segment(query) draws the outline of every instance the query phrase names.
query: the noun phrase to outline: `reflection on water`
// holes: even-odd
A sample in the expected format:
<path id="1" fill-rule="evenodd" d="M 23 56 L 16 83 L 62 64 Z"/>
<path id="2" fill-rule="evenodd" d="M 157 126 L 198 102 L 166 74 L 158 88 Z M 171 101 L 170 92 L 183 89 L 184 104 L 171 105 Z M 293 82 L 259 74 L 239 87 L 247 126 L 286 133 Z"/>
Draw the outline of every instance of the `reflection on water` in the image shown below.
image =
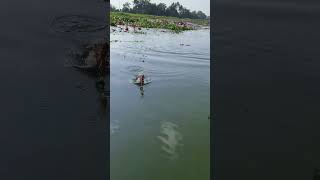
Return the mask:
<path id="1" fill-rule="evenodd" d="M 190 31 L 177 34 L 154 29 L 147 30 L 143 29 L 143 33 L 112 32 L 110 36 L 111 75 L 110 88 L 111 92 L 110 113 L 111 119 L 121 120 L 121 131 L 116 131 L 116 122 L 111 122 L 111 128 L 114 133 L 111 137 L 111 161 L 110 168 L 112 180 L 150 180 L 178 179 L 191 180 L 197 179 L 202 180 L 209 180 L 209 145 L 210 135 L 208 118 L 210 107 L 209 99 L 210 45 L 209 30 Z M 131 82 L 134 76 L 142 71 L 152 82 L 141 87 Z M 122 164 L 126 164 L 126 168 L 121 168 Z"/>
<path id="2" fill-rule="evenodd" d="M 111 120 L 110 123 L 110 135 L 112 135 L 120 129 L 119 122 L 118 120 Z"/>
<path id="3" fill-rule="evenodd" d="M 142 98 L 144 95 L 144 90 L 143 86 L 140 87 L 140 92 Z"/>
<path id="4" fill-rule="evenodd" d="M 73 67 L 74 69 L 69 70 L 78 70 L 96 79 L 96 87 L 98 95 L 98 102 L 99 108 L 98 113 L 98 117 L 90 116 L 88 122 L 92 125 L 96 125 L 97 118 L 101 121 L 107 121 L 107 113 L 108 93 L 105 87 L 106 84 L 105 79 L 107 68 L 106 62 L 108 57 L 105 52 L 108 48 L 107 41 L 105 36 L 98 36 L 98 40 L 90 38 L 82 38 L 75 41 L 76 33 L 93 34 L 98 31 L 103 30 L 107 27 L 106 23 L 97 20 L 91 17 L 79 15 L 66 15 L 54 19 L 51 25 L 51 29 L 56 33 L 75 33 L 69 36 L 74 45 L 67 49 L 69 49 L 65 56 L 65 67 Z M 77 85 L 77 88 L 83 90 L 85 89 L 82 85 Z"/>
<path id="5" fill-rule="evenodd" d="M 161 148 L 166 154 L 170 159 L 177 158 L 178 156 L 178 148 L 183 145 L 181 143 L 182 139 L 182 135 L 177 131 L 177 125 L 171 122 L 164 122 L 161 126 L 161 134 L 163 135 L 158 136 L 158 138 L 161 142 L 162 143 Z"/>
<path id="6" fill-rule="evenodd" d="M 288 179 L 293 180 L 312 179 L 312 168 L 320 166 L 320 144 L 314 141 L 314 137 L 319 137 L 320 133 L 319 129 L 320 123 L 318 105 L 320 101 L 319 70 L 319 55 L 320 7 L 319 1 L 311 0 L 302 1 L 294 0 L 277 1 L 263 0 L 256 1 L 250 0 L 237 1 L 233 0 L 220 0 L 215 3 L 215 14 L 221 18 L 216 18 L 214 34 L 217 60 L 216 66 L 214 92 L 214 110 L 219 118 L 215 123 L 215 139 L 217 143 L 215 150 L 216 164 L 215 179 L 231 180 L 235 179 L 258 180 L 279 180 Z"/>
<path id="7" fill-rule="evenodd" d="M 1 157 L 0 166 L 0 179 L 58 179 L 62 180 L 73 179 L 107 179 L 105 172 L 107 165 L 106 121 L 98 121 L 100 104 L 97 100 L 97 94 L 94 82 L 91 78 L 70 68 L 64 67 L 64 60 L 68 58 L 67 49 L 75 49 L 78 44 L 104 38 L 108 35 L 108 29 L 96 31 L 96 24 L 100 24 L 106 20 L 107 3 L 100 0 L 33 0 L 23 1 L 1 0 L 0 7 L 1 31 L 0 35 L 1 83 L 1 108 L 0 113 L 1 127 L 1 151 L 7 155 Z M 67 14 L 77 14 L 81 15 L 73 24 L 68 20 L 71 26 L 56 19 Z M 78 21 L 85 21 L 88 25 L 84 25 Z M 102 115 L 107 113 L 101 111 Z"/>
<path id="8" fill-rule="evenodd" d="M 107 23 L 98 20 L 92 17 L 85 16 L 81 15 L 66 15 L 55 18 L 51 25 L 51 29 L 56 32 L 59 33 L 74 33 L 89 32 L 93 32 L 102 30 L 106 29 L 107 25 Z"/>

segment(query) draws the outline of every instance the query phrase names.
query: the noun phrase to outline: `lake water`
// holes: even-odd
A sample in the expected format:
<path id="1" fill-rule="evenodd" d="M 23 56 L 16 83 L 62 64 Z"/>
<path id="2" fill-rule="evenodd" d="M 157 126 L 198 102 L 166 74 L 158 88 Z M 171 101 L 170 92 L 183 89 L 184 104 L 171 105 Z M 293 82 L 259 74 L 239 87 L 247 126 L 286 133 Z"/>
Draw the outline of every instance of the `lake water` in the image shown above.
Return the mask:
<path id="1" fill-rule="evenodd" d="M 41 0 L 19 1 L 1 0 L 0 7 L 1 31 L 0 36 L 0 57 L 1 61 L 0 72 L 1 90 L 0 97 L 1 101 L 0 118 L 0 140 L 1 144 L 0 179 L 15 179 L 52 180 L 59 179 L 63 180 L 78 179 L 107 179 L 108 157 L 108 134 L 107 127 L 108 107 L 101 107 L 95 85 L 95 79 L 68 66 L 68 51 L 77 49 L 81 44 L 108 37 L 108 28 L 101 27 L 107 19 L 106 15 L 107 3 L 102 0 Z"/>
<path id="2" fill-rule="evenodd" d="M 136 180 L 174 180 L 178 179 L 191 180 L 208 180 L 210 172 L 210 122 L 209 118 L 210 106 L 210 30 L 189 31 L 177 34 L 158 30 L 144 30 L 145 33 L 129 33 L 114 31 L 110 36 L 111 67 L 110 86 L 110 119 L 111 147 L 110 162 L 111 180 L 125 180 L 129 179 Z M 153 81 L 149 84 L 145 85 L 142 93 L 139 87 L 130 82 L 134 75 L 142 70 Z"/>
<path id="3" fill-rule="evenodd" d="M 320 26 L 318 21 L 320 16 L 320 1 L 308 0 L 303 1 L 291 0 L 278 1 L 270 0 L 217 0 L 214 9 L 215 18 L 213 24 L 215 54 L 213 94 L 214 98 L 213 111 L 216 115 L 216 121 L 212 121 L 214 142 L 215 149 L 214 154 L 215 171 L 212 175 L 214 179 L 232 180 L 236 179 L 255 180 L 303 180 L 312 179 L 314 170 L 320 167 L 320 146 L 319 142 L 320 134 L 319 108 L 320 96 L 320 88 L 319 83 L 320 77 L 319 64 Z"/>

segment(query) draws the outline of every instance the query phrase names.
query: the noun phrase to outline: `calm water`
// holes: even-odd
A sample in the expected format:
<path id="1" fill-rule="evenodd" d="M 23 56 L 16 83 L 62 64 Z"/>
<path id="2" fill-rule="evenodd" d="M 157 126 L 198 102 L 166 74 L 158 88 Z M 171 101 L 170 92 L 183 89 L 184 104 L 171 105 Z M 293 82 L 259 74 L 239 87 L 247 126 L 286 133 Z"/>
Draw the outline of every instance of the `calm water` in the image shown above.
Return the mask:
<path id="1" fill-rule="evenodd" d="M 111 180 L 125 180 L 129 179 L 136 180 L 174 180 L 178 179 L 193 180 L 209 180 L 210 136 L 210 122 L 208 118 L 210 110 L 209 74 L 210 70 L 210 30 L 190 31 L 178 34 L 153 30 L 146 30 L 144 34 L 117 32 L 111 33 L 111 77 L 110 81 L 111 113 L 111 155 Z M 144 71 L 153 81 L 144 87 L 142 96 L 139 87 L 131 83 L 130 79 L 139 71 Z"/>
<path id="2" fill-rule="evenodd" d="M 1 22 L 0 39 L 0 58 L 1 62 L 0 71 L 1 90 L 0 97 L 1 101 L 0 116 L 0 140 L 1 146 L 0 179 L 10 179 L 14 180 L 25 179 L 42 180 L 99 179 L 107 179 L 107 159 L 108 155 L 107 140 L 107 108 L 101 108 L 95 86 L 95 79 L 90 77 L 67 66 L 68 54 L 70 50 L 76 50 L 81 44 L 107 37 L 108 29 L 102 30 L 101 25 L 106 21 L 106 2 L 98 0 L 39 0 L 21 1 L 1 0 L 0 5 L 0 18 Z"/>
<path id="3" fill-rule="evenodd" d="M 320 168 L 320 124 L 319 117 L 320 88 L 319 84 L 320 76 L 319 50 L 320 42 L 320 26 L 319 22 L 320 14 L 320 5 L 318 1 L 308 0 L 301 2 L 294 0 L 275 1 L 261 0 L 217 0 L 215 4 L 214 37 L 215 54 L 213 94 L 214 98 L 213 110 L 216 115 L 216 121 L 212 121 L 213 127 L 212 132 L 215 138 L 214 144 L 215 148 L 214 157 L 216 169 L 214 175 L 214 179 L 232 180 L 236 179 L 255 180 L 282 180 L 286 179 L 295 180 L 312 180 L 314 168 Z"/>

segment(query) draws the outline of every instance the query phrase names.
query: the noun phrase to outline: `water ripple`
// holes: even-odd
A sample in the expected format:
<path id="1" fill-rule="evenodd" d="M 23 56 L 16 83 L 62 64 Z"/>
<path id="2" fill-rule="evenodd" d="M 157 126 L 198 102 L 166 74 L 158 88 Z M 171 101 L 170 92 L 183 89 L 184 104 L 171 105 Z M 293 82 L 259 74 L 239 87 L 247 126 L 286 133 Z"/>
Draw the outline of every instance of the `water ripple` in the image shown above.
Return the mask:
<path id="1" fill-rule="evenodd" d="M 107 23 L 98 21 L 98 20 L 92 17 L 85 16 L 79 15 L 66 15 L 55 18 L 51 24 L 51 29 L 56 32 L 59 33 L 73 33 L 90 32 L 94 32 L 106 29 L 107 25 Z"/>

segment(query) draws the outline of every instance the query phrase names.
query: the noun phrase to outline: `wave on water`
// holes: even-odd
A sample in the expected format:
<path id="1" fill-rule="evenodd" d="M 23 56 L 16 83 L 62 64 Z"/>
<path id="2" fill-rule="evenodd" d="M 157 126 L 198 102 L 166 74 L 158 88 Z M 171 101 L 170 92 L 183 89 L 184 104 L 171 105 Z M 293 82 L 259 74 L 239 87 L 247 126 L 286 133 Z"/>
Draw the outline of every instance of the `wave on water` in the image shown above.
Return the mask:
<path id="1" fill-rule="evenodd" d="M 195 31 L 178 34 L 162 33 L 161 37 L 156 34 L 150 33 L 143 35 L 136 35 L 129 33 L 111 34 L 111 44 L 110 48 L 111 58 L 111 64 L 119 70 L 112 69 L 113 73 L 120 72 L 123 76 L 119 80 L 123 79 L 127 80 L 126 75 L 129 80 L 139 72 L 143 71 L 145 75 L 151 77 L 154 82 L 162 81 L 164 80 L 170 83 L 174 83 L 174 81 L 169 81 L 167 80 L 183 81 L 186 79 L 190 82 L 199 84 L 207 85 L 209 81 L 207 77 L 208 75 L 210 64 L 210 54 L 208 45 L 209 31 L 205 30 L 206 31 Z M 153 32 L 151 29 L 147 32 Z"/>
<path id="2" fill-rule="evenodd" d="M 107 28 L 107 23 L 98 20 L 92 17 L 85 16 L 81 15 L 63 15 L 65 16 L 56 17 L 51 24 L 51 28 L 54 32 L 61 33 L 76 33 L 91 32 L 95 32 L 103 30 Z"/>
<path id="3" fill-rule="evenodd" d="M 131 77 L 135 77 L 138 73 L 142 72 L 147 76 L 151 76 L 153 80 L 157 80 L 173 78 L 183 77 L 187 74 L 183 72 L 179 72 L 173 69 L 172 70 L 166 69 L 160 68 L 162 69 L 149 67 L 145 68 L 141 67 L 143 66 L 138 66 L 134 65 L 132 66 L 128 66 L 123 70 L 121 70 L 119 71 L 127 74 Z"/>

